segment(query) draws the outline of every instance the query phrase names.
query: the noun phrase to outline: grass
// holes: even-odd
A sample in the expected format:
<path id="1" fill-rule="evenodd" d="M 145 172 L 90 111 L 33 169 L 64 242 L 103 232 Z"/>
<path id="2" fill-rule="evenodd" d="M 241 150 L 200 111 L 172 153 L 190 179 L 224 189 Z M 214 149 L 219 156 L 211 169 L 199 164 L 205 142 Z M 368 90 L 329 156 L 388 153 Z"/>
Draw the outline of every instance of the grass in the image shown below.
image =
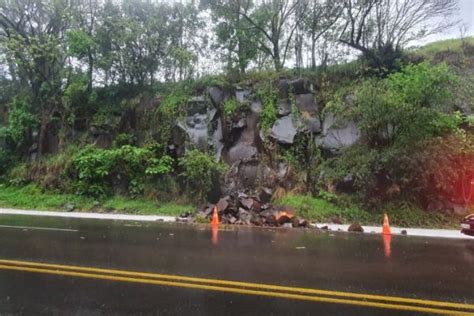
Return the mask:
<path id="1" fill-rule="evenodd" d="M 341 207 L 322 199 L 304 195 L 290 195 L 273 202 L 277 205 L 285 205 L 294 208 L 299 216 L 313 221 L 322 222 L 331 222 L 332 218 L 336 217 L 342 220 L 342 222 L 349 224 L 354 222 L 358 222 L 364 225 L 381 225 L 383 218 L 383 212 L 371 212 L 364 210 L 357 206 L 345 207 Z M 405 205 L 398 207 L 388 207 L 385 211 L 389 216 L 391 225 L 402 227 L 446 228 L 458 228 L 460 218 L 453 216 L 449 216 L 439 213 L 433 214 L 414 207 Z"/>
<path id="2" fill-rule="evenodd" d="M 100 200 L 77 195 L 67 194 L 61 194 L 50 192 L 44 192 L 34 185 L 30 185 L 23 187 L 16 187 L 0 184 L 0 208 L 12 208 L 42 210 L 64 210 L 66 204 L 73 204 L 76 211 L 105 211 L 119 213 L 139 214 L 150 215 L 162 215 L 177 216 L 186 211 L 193 210 L 193 207 L 189 205 L 183 205 L 171 203 L 158 203 L 152 200 L 146 199 L 132 199 L 128 197 L 116 196 Z"/>
<path id="3" fill-rule="evenodd" d="M 446 51 L 457 52 L 462 53 L 462 39 L 448 39 L 446 40 L 436 41 L 425 45 L 421 47 L 412 48 L 413 50 L 422 55 L 427 56 L 433 56 L 437 53 Z M 469 45 L 474 45 L 474 37 L 466 37 L 465 40 Z"/>
<path id="4" fill-rule="evenodd" d="M 160 203 L 146 198 L 134 199 L 122 196 L 116 196 L 100 200 L 78 195 L 44 192 L 35 185 L 30 185 L 22 187 L 8 186 L 0 183 L 0 208 L 9 208 L 62 211 L 68 203 L 74 205 L 76 211 L 84 211 L 107 212 L 150 215 L 162 215 L 177 216 L 185 212 L 194 210 L 194 206 L 172 203 Z M 304 195 L 289 195 L 275 201 L 274 205 L 284 205 L 294 208 L 300 217 L 317 222 L 331 222 L 332 218 L 337 217 L 345 223 L 359 222 L 364 225 L 381 225 L 383 212 L 370 212 L 357 206 L 345 207 L 340 207 L 323 199 Z M 437 213 L 432 215 L 414 207 L 405 206 L 397 208 L 391 207 L 384 211 L 388 213 L 392 225 L 402 227 L 454 228 L 458 228 L 460 218 Z"/>

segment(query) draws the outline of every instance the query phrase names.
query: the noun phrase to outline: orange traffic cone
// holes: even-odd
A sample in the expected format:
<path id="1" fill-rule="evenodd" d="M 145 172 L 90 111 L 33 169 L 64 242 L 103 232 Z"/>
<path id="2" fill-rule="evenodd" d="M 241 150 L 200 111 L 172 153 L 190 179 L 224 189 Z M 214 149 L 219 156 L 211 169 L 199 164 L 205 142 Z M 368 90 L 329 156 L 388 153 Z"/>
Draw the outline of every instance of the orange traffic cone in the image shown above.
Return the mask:
<path id="1" fill-rule="evenodd" d="M 213 212 L 211 223 L 211 225 L 219 225 L 219 219 L 218 214 L 217 207 L 214 207 Z"/>
<path id="2" fill-rule="evenodd" d="M 383 227 L 382 234 L 385 235 L 391 235 L 391 232 L 389 224 L 388 216 L 386 213 L 384 214 Z"/>

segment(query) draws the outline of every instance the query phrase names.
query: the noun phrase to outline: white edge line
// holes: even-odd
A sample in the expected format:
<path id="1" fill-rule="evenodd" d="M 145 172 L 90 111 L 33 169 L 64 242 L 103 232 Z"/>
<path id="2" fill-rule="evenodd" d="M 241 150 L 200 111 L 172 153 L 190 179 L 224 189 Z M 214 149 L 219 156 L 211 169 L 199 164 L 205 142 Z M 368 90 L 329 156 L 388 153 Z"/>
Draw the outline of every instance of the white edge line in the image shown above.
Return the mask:
<path id="1" fill-rule="evenodd" d="M 169 222 L 175 222 L 177 218 L 170 216 L 142 215 L 115 214 L 90 213 L 74 212 L 65 212 L 43 211 L 26 210 L 4 209 L 0 209 L 0 214 L 9 215 L 17 215 L 40 216 L 72 218 L 97 219 L 117 220 L 132 221 L 147 221 L 152 222 L 156 221 Z"/>
<path id="2" fill-rule="evenodd" d="M 412 228 L 391 227 L 391 231 L 393 235 L 402 235 L 401 231 L 406 230 L 406 236 L 428 237 L 437 238 L 463 239 L 470 240 L 474 240 L 474 238 L 463 234 L 458 230 L 436 229 Z M 324 223 L 317 223 L 315 226 L 319 228 L 326 226 L 330 232 L 335 232 L 342 231 L 347 232 L 349 225 L 344 225 Z M 364 233 L 373 234 L 373 233 L 380 234 L 382 233 L 382 227 L 374 226 L 362 226 L 364 230 Z"/>
<path id="3" fill-rule="evenodd" d="M 42 230 L 53 231 L 72 232 L 78 232 L 78 230 L 72 229 L 53 228 L 49 227 L 37 227 L 23 226 L 5 225 L 0 225 L 0 228 L 10 228 L 14 229 L 31 230 Z"/>

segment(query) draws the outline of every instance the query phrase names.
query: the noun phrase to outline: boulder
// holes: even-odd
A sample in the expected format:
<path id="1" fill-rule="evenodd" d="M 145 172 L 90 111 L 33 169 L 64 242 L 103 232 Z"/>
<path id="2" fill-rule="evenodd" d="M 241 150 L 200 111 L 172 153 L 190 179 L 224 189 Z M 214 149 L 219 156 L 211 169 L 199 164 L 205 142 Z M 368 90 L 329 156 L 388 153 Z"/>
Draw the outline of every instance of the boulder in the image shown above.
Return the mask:
<path id="1" fill-rule="evenodd" d="M 289 115 L 291 112 L 291 104 L 286 100 L 280 100 L 278 104 L 278 107 L 277 112 L 280 117 Z"/>
<path id="2" fill-rule="evenodd" d="M 332 151 L 339 151 L 340 149 L 354 145 L 360 138 L 360 131 L 355 121 L 341 122 L 337 122 L 333 114 L 329 113 L 325 118 L 323 125 L 323 135 L 318 139 L 318 143 L 325 149 Z"/>
<path id="3" fill-rule="evenodd" d="M 252 218 L 252 214 L 248 211 L 242 208 L 239 208 L 238 214 L 239 222 L 240 220 L 241 224 L 248 225 L 251 223 Z"/>
<path id="4" fill-rule="evenodd" d="M 209 96 L 215 107 L 218 107 L 223 101 L 225 96 L 223 91 L 221 88 L 217 87 L 210 87 L 208 91 Z"/>
<path id="5" fill-rule="evenodd" d="M 307 79 L 299 78 L 300 79 L 292 80 L 290 84 L 292 88 L 292 91 L 295 95 L 306 94 L 310 92 L 310 84 L 308 80 Z"/>
<path id="6" fill-rule="evenodd" d="M 236 100 L 241 103 L 244 103 L 248 101 L 248 98 L 251 93 L 251 91 L 247 89 L 242 89 L 244 88 L 237 87 L 237 89 L 235 93 Z"/>
<path id="7" fill-rule="evenodd" d="M 227 210 L 227 209 L 229 205 L 229 197 L 223 197 L 225 198 L 221 198 L 216 205 L 216 206 L 219 211 L 223 211 Z"/>
<path id="8" fill-rule="evenodd" d="M 272 128 L 271 135 L 278 142 L 284 144 L 293 144 L 295 137 L 297 133 L 297 129 L 294 123 L 292 118 L 290 116 L 286 116 L 281 118 L 276 121 Z"/>
<path id="9" fill-rule="evenodd" d="M 249 198 L 245 198 L 240 200 L 240 204 L 242 205 L 244 209 L 248 210 L 252 209 L 252 207 L 254 203 L 253 199 Z"/>

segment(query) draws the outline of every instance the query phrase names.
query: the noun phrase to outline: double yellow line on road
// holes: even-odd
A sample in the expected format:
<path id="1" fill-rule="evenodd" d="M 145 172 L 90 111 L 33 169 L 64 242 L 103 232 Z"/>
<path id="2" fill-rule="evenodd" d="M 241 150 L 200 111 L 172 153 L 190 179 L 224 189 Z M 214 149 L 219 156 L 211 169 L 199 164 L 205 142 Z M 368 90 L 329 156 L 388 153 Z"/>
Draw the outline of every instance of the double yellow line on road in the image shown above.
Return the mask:
<path id="1" fill-rule="evenodd" d="M 124 282 L 186 288 L 231 293 L 289 299 L 313 302 L 342 304 L 366 307 L 382 308 L 386 309 L 447 315 L 474 315 L 474 304 L 457 303 L 387 296 L 304 288 L 222 280 L 190 277 L 185 276 L 149 273 L 89 267 L 53 264 L 0 259 L 0 269 L 64 276 Z"/>

